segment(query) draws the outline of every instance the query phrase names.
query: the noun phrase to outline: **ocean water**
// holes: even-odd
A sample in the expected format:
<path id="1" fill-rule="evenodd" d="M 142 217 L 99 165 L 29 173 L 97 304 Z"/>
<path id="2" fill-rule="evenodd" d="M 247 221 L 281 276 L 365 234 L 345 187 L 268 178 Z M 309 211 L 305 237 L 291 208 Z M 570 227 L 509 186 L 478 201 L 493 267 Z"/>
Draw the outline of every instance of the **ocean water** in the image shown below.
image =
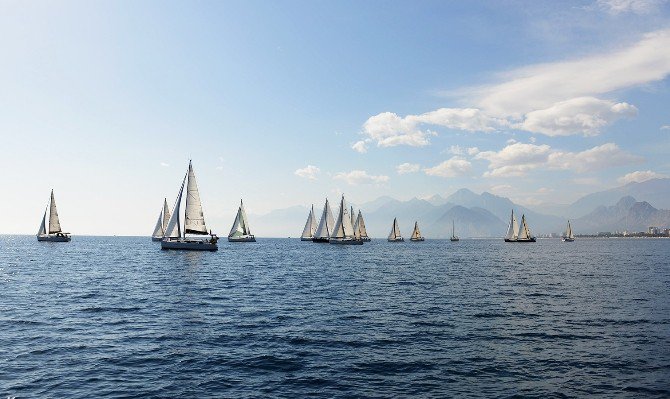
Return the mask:
<path id="1" fill-rule="evenodd" d="M 499 240 L 433 241 L 393 244 L 380 240 L 354 247 L 317 244 L 290 239 L 260 239 L 258 243 L 234 244 L 223 242 L 218 253 L 166 252 L 148 238 L 74 237 L 72 243 L 39 243 L 29 236 L 0 236 L 0 397 L 65 397 L 69 398 L 142 397 L 480 397 L 538 396 L 670 397 L 670 239 L 578 239 L 574 244 L 545 239 L 533 244 L 506 244 Z"/>

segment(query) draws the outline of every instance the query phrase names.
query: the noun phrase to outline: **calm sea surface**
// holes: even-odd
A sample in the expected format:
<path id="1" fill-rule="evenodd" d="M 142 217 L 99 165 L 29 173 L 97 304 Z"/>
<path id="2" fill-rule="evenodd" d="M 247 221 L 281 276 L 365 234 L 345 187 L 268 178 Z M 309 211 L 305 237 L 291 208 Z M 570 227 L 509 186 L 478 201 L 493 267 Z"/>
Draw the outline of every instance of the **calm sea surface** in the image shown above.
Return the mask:
<path id="1" fill-rule="evenodd" d="M 245 244 L 222 243 L 218 253 L 169 252 L 147 238 L 74 237 L 72 243 L 38 243 L 33 236 L 0 236 L 0 396 L 81 398 L 104 397 L 366 397 L 537 396 L 670 397 L 670 239 L 579 239 L 572 244 L 543 239 L 534 244 L 506 244 L 500 240 L 473 240 L 391 244 L 379 239 L 358 247 L 335 246 L 284 239 L 267 239 Z"/>

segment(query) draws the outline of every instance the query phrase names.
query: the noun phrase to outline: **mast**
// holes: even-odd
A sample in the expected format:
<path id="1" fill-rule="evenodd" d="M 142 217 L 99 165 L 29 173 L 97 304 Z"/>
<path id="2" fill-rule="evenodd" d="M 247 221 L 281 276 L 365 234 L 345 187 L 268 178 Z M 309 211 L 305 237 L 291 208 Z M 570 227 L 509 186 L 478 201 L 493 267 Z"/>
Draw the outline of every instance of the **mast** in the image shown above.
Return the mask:
<path id="1" fill-rule="evenodd" d="M 172 214 L 170 218 L 166 229 L 164 233 L 164 237 L 178 238 L 182 237 L 180 215 L 180 209 L 184 187 L 188 176 L 188 172 L 184 178 L 177 197 L 173 210 Z"/>
<path id="2" fill-rule="evenodd" d="M 198 188 L 191 161 L 189 161 L 187 190 L 184 229 L 184 234 L 208 235 L 208 231 L 206 227 Z"/>
<path id="3" fill-rule="evenodd" d="M 455 223 L 453 219 L 452 221 L 452 238 L 456 237 L 455 236 Z"/>

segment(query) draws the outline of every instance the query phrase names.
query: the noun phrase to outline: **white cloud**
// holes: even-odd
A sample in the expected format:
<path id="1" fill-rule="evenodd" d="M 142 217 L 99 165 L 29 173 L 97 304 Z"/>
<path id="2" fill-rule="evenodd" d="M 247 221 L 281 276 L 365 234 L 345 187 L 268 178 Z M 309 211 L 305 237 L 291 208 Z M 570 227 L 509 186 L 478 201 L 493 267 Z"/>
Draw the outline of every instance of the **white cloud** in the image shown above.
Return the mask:
<path id="1" fill-rule="evenodd" d="M 598 0 L 598 5 L 603 9 L 611 14 L 618 14 L 630 12 L 637 14 L 648 14 L 657 10 L 660 5 L 666 1 L 662 0 Z"/>
<path id="2" fill-rule="evenodd" d="M 304 168 L 299 169 L 295 170 L 294 174 L 297 176 L 310 180 L 317 180 L 317 176 L 320 172 L 320 170 L 317 166 L 309 165 Z"/>
<path id="3" fill-rule="evenodd" d="M 513 187 L 511 185 L 505 184 L 500 185 L 492 186 L 489 190 L 493 192 L 498 192 L 498 193 L 511 191 Z"/>
<path id="4" fill-rule="evenodd" d="M 168 163 L 162 162 L 161 161 L 160 166 L 165 167 L 169 167 L 170 165 Z"/>
<path id="5" fill-rule="evenodd" d="M 365 140 L 361 140 L 359 141 L 358 141 L 351 146 L 352 149 L 360 153 L 366 153 L 367 151 L 367 144 Z"/>
<path id="6" fill-rule="evenodd" d="M 536 191 L 537 194 L 547 194 L 551 193 L 555 191 L 554 189 L 545 187 L 542 187 L 537 190 Z"/>
<path id="7" fill-rule="evenodd" d="M 670 125 L 664 125 L 659 128 L 662 130 L 670 130 Z"/>
<path id="8" fill-rule="evenodd" d="M 420 169 L 420 164 L 404 163 L 402 164 L 401 164 L 396 167 L 397 173 L 403 175 L 401 174 L 413 173 L 418 172 Z"/>
<path id="9" fill-rule="evenodd" d="M 480 152 L 478 148 L 479 147 L 469 147 L 467 150 L 467 154 L 471 156 L 473 156 Z"/>
<path id="10" fill-rule="evenodd" d="M 597 135 L 603 127 L 622 117 L 631 117 L 637 115 L 637 107 L 624 102 L 615 103 L 611 101 L 598 99 L 593 97 L 580 97 L 557 103 L 548 108 L 534 111 L 527 113 L 524 120 L 517 126 L 521 129 L 550 136 L 565 136 L 579 134 L 587 136 Z"/>
<path id="11" fill-rule="evenodd" d="M 500 177 L 523 176 L 532 170 L 542 169 L 567 170 L 578 172 L 585 172 L 598 170 L 609 167 L 625 165 L 640 162 L 641 158 L 628 153 L 622 150 L 614 143 L 608 143 L 580 152 L 567 152 L 554 150 L 550 146 L 521 143 L 515 143 L 505 147 L 499 151 L 484 151 L 476 155 L 475 158 L 489 161 L 488 171 L 484 173 L 484 177 Z"/>
<path id="12" fill-rule="evenodd" d="M 446 152 L 450 154 L 457 155 L 463 155 L 464 153 L 464 149 L 458 145 L 453 145 L 449 147 L 449 148 Z"/>
<path id="13" fill-rule="evenodd" d="M 643 182 L 651 179 L 660 178 L 665 178 L 669 176 L 662 174 L 649 170 L 644 171 L 637 171 L 629 173 L 619 178 L 618 181 L 620 183 L 625 184 L 633 182 Z"/>
<path id="14" fill-rule="evenodd" d="M 448 177 L 454 177 L 470 173 L 471 169 L 471 162 L 459 156 L 455 156 L 450 159 L 439 164 L 433 167 L 423 169 L 424 173 L 431 176 Z"/>
<path id="15" fill-rule="evenodd" d="M 384 175 L 369 175 L 366 171 L 360 170 L 354 170 L 350 172 L 341 172 L 336 174 L 333 178 L 338 180 L 342 180 L 351 185 L 368 184 L 378 184 L 387 182 L 389 179 L 389 177 Z"/>

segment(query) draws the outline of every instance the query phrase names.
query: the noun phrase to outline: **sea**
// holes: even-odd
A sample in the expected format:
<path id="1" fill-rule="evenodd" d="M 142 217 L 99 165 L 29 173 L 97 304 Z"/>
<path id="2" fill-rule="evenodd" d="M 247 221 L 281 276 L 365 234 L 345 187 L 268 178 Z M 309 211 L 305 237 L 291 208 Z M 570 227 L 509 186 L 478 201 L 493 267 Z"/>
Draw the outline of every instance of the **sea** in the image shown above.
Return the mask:
<path id="1" fill-rule="evenodd" d="M 0 236 L 0 398 L 216 398 L 567 397 L 670 397 L 670 239 L 580 239 L 568 244 L 552 238 L 525 244 L 503 243 L 503 239 L 390 243 L 378 239 L 361 246 L 339 246 L 288 239 L 260 239 L 255 243 L 229 243 L 222 241 L 218 252 L 163 251 L 147 237 L 74 237 L 70 243 L 38 243 L 34 236 Z"/>

